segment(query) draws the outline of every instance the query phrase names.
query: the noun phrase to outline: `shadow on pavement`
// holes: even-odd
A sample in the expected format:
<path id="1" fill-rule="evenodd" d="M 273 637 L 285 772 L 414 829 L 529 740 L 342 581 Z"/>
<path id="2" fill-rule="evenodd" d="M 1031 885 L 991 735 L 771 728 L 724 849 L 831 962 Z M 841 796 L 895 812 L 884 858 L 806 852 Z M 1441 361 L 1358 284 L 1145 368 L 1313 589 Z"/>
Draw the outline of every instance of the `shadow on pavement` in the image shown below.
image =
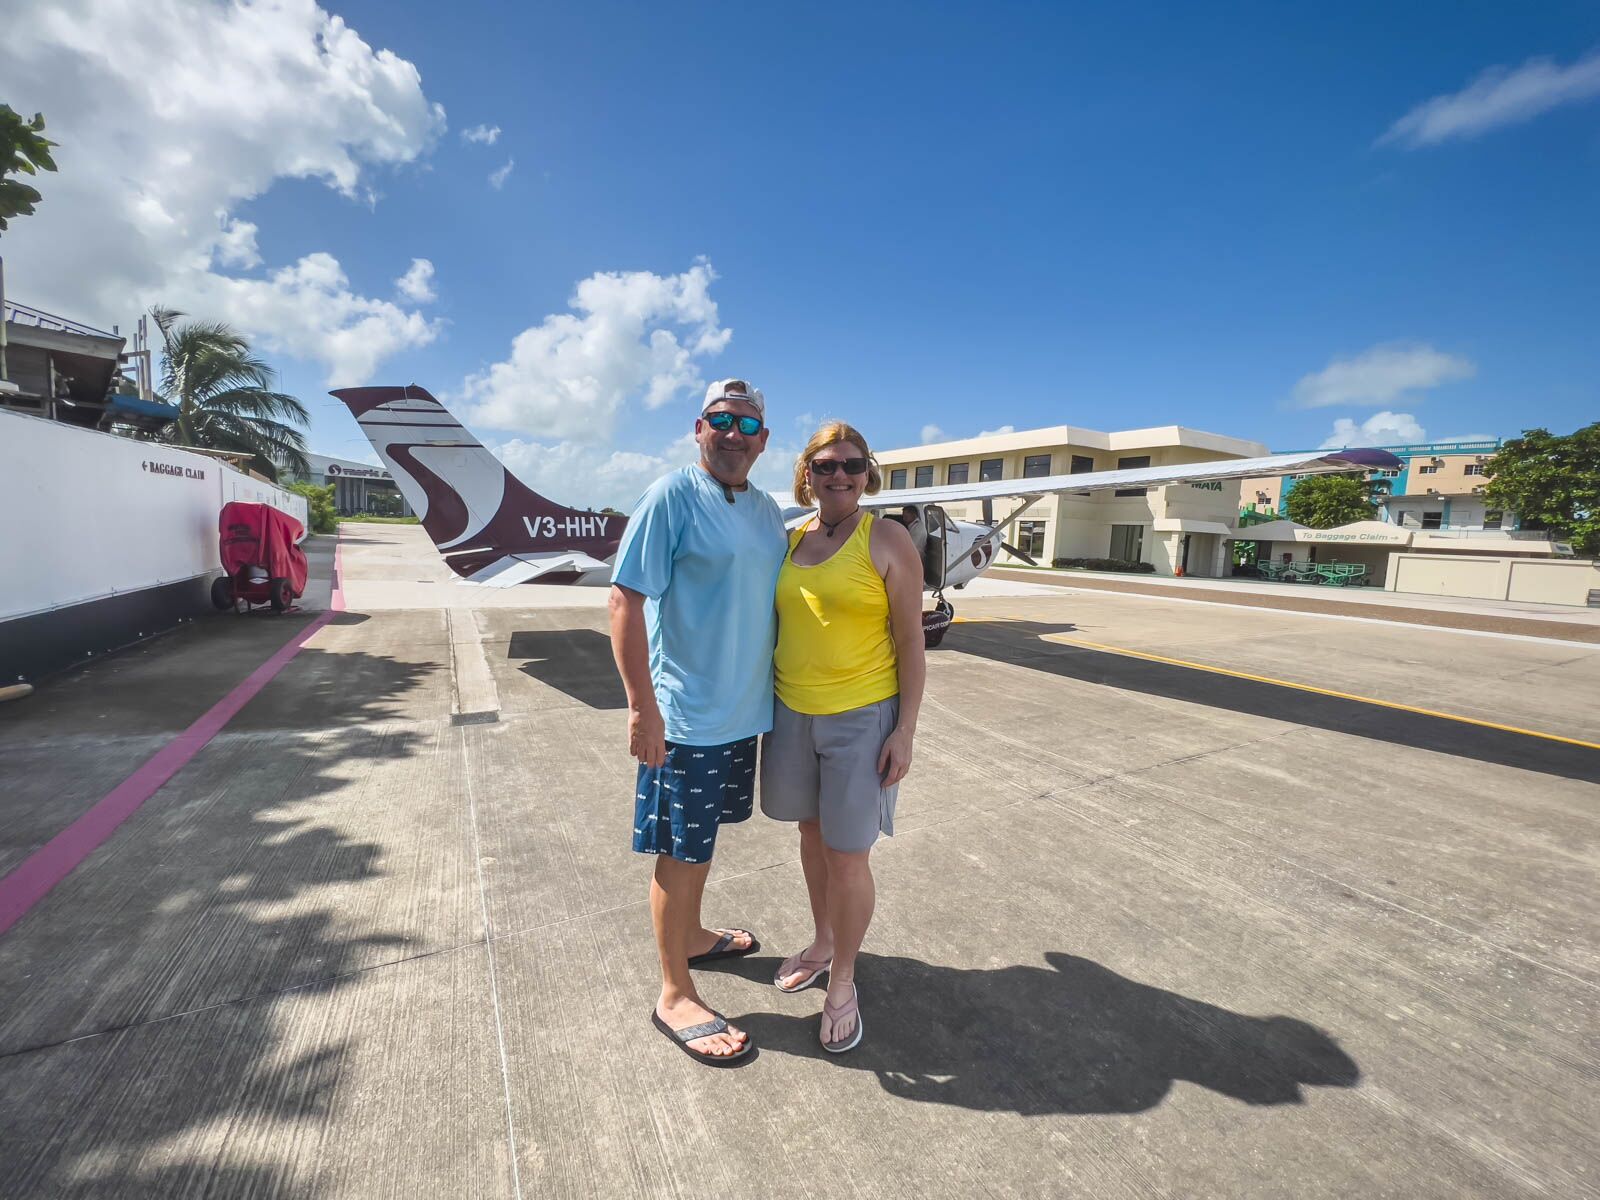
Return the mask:
<path id="1" fill-rule="evenodd" d="M 384 876 L 381 845 L 346 833 L 350 822 L 324 801 L 379 762 L 415 755 L 433 736 L 386 722 L 403 715 L 399 701 L 437 665 L 399 662 L 382 655 L 307 649 L 188 767 L 118 833 L 117 863 L 83 864 L 0 942 L 0 1145 L 0 1195 L 53 1197 L 307 1194 L 296 1169 L 294 1143 L 335 1107 L 342 1061 L 362 1035 L 331 1028 L 307 1039 L 303 1012 L 292 1029 L 278 1006 L 351 985 L 375 959 L 400 956 L 408 938 L 353 917 L 340 903 L 305 907 L 304 895 Z"/>
<path id="2" fill-rule="evenodd" d="M 1362 1077 L 1356 1062 L 1324 1031 L 1292 1016 L 1249 1016 L 1129 979 L 1085 958 L 1052 951 L 1044 956 L 1048 966 L 966 970 L 862 953 L 858 965 L 864 1037 L 858 1049 L 838 1056 L 823 1051 L 818 1039 L 821 987 L 802 994 L 793 1004 L 806 1015 L 755 1013 L 733 1018 L 765 1051 L 826 1059 L 844 1069 L 873 1071 L 883 1089 L 897 1098 L 1024 1115 L 1135 1113 L 1160 1105 L 1176 1081 L 1190 1082 L 1251 1105 L 1303 1104 L 1307 1086 L 1352 1087 Z M 781 959 L 753 959 L 738 973 L 768 981 Z"/>
<path id="3" fill-rule="evenodd" d="M 517 631 L 511 634 L 506 658 L 525 660 L 519 669 L 525 674 L 592 708 L 606 710 L 626 709 L 626 695 L 615 666 L 609 636 L 594 629 L 579 628 L 562 630 Z"/>
<path id="4" fill-rule="evenodd" d="M 947 649 L 1094 684 L 1173 699 L 1459 757 L 1588 782 L 1600 782 L 1600 751 L 1537 737 L 1262 682 L 1043 640 L 1042 635 L 1070 632 L 1075 626 L 1019 621 L 959 625 L 946 643 Z"/>

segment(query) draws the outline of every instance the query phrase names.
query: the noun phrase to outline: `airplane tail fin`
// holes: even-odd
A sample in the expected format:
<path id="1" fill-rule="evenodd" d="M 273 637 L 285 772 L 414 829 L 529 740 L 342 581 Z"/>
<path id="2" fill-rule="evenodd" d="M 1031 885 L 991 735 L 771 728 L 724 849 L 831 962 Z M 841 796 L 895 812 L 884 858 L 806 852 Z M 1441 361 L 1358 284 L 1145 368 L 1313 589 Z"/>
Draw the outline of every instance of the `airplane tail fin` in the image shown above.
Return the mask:
<path id="1" fill-rule="evenodd" d="M 338 389 L 330 393 L 348 408 L 447 562 L 456 573 L 466 577 L 505 556 L 579 547 L 592 552 L 618 536 L 626 518 L 591 513 L 558 505 L 523 484 L 429 392 L 412 385 Z"/>

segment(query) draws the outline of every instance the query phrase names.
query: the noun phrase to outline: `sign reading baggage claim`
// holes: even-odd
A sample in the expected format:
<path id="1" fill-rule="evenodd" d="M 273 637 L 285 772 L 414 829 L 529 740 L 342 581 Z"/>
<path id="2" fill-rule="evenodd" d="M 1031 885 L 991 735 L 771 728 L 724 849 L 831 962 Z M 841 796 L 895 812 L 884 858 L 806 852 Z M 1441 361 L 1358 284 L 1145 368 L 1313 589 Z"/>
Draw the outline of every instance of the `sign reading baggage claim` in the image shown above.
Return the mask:
<path id="1" fill-rule="evenodd" d="M 144 471 L 152 474 L 159 475 L 202 480 L 206 478 L 205 468 L 189 467 L 146 460 L 141 465 Z"/>
<path id="2" fill-rule="evenodd" d="M 1295 540 L 1302 542 L 1363 543 L 1374 544 L 1391 544 L 1408 545 L 1411 541 L 1409 532 L 1401 530 L 1353 530 L 1336 528 L 1327 530 L 1307 529 L 1295 531 Z"/>

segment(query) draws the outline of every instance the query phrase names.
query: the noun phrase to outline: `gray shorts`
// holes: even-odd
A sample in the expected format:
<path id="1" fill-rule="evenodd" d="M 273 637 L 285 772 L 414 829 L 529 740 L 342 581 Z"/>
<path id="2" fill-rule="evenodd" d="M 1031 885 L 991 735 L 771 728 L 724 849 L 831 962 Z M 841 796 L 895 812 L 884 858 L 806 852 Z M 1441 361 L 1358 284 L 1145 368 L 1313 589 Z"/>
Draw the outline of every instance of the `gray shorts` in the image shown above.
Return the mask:
<path id="1" fill-rule="evenodd" d="M 820 821 L 823 842 L 837 852 L 859 852 L 871 848 L 880 832 L 890 836 L 898 786 L 883 788 L 877 767 L 878 755 L 898 721 L 898 696 L 877 703 L 832 715 L 812 716 L 797 713 L 775 699 L 773 731 L 763 736 L 760 769 L 760 806 L 765 815 L 782 821 Z"/>

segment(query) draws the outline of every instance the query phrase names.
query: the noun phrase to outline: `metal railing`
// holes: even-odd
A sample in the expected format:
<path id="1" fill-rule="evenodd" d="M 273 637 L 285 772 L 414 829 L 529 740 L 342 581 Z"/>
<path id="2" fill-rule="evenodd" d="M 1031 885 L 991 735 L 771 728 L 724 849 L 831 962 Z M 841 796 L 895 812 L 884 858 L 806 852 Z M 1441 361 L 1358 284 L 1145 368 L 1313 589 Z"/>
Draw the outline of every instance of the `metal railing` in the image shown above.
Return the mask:
<path id="1" fill-rule="evenodd" d="M 16 324 L 50 330 L 104 338 L 119 338 L 120 333 L 108 332 L 16 302 L 5 300 L 3 308 L 3 320 Z"/>
<path id="2" fill-rule="evenodd" d="M 1553 535 L 1547 530 L 1522 530 L 1451 527 L 1431 528 L 1397 523 L 1396 528 L 1407 530 L 1414 533 L 1421 533 L 1450 538 L 1494 537 L 1498 538 L 1507 537 L 1520 540 L 1550 540 Z"/>

